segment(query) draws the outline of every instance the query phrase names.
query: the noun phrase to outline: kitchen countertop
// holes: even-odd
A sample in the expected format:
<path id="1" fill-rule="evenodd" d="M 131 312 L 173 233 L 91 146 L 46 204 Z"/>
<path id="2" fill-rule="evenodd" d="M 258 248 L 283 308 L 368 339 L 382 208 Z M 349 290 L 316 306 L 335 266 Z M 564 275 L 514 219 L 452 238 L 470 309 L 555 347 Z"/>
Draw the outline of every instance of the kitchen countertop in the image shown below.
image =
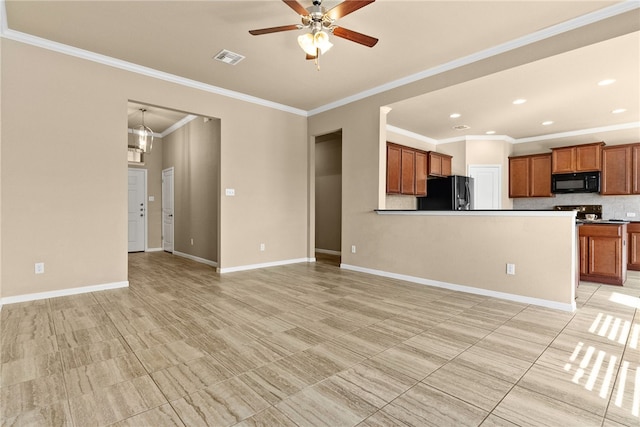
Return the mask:
<path id="1" fill-rule="evenodd" d="M 580 224 L 597 225 L 618 225 L 627 224 L 631 223 L 631 221 L 623 220 L 601 220 L 603 219 L 595 220 L 590 220 L 576 219 L 576 223 Z"/>
<path id="2" fill-rule="evenodd" d="M 380 215 L 402 215 L 425 216 L 494 216 L 517 217 L 529 216 L 542 217 L 571 217 L 575 218 L 576 212 L 572 211 L 542 210 L 465 210 L 457 211 L 435 210 L 426 210 L 376 209 L 373 211 Z"/>
<path id="3" fill-rule="evenodd" d="M 522 216 L 553 216 L 551 217 L 564 216 L 575 217 L 576 211 L 560 211 L 552 209 L 546 210 L 514 210 L 510 209 L 490 210 L 472 210 L 450 211 L 441 210 L 381 209 L 375 209 L 374 212 L 380 215 L 405 215 L 428 216 Z M 640 222 L 635 220 L 633 221 L 627 220 L 609 219 L 589 220 L 576 218 L 576 224 L 581 225 L 619 225 Z"/>

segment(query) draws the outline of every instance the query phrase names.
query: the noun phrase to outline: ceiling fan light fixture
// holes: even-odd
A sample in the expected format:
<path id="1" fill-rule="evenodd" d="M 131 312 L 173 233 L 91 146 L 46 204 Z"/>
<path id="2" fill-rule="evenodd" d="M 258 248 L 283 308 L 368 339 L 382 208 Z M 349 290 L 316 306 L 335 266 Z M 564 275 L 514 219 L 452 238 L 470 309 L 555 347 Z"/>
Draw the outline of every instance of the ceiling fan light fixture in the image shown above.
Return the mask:
<path id="1" fill-rule="evenodd" d="M 298 37 L 298 43 L 299 45 L 307 55 L 314 56 L 318 53 L 314 44 L 314 37 L 311 33 L 307 33 Z"/>
<path id="2" fill-rule="evenodd" d="M 305 53 L 311 56 L 317 56 L 318 49 L 322 55 L 325 53 L 334 45 L 329 41 L 329 37 L 327 33 L 323 31 L 318 31 L 314 33 L 307 33 L 302 35 L 298 37 L 298 43 Z"/>
<path id="3" fill-rule="evenodd" d="M 329 37 L 327 33 L 323 31 L 318 31 L 313 37 L 314 41 L 314 45 L 319 49 L 322 54 L 326 53 L 333 45 L 329 40 Z"/>

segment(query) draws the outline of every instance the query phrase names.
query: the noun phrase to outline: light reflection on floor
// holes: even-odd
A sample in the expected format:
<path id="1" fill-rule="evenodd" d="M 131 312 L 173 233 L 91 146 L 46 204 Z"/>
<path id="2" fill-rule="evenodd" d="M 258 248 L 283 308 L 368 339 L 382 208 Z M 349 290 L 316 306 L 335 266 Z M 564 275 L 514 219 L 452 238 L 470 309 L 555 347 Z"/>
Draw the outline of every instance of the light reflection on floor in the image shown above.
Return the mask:
<path id="1" fill-rule="evenodd" d="M 618 384 L 613 402 L 617 407 L 622 408 L 625 401 L 625 393 L 631 397 L 631 415 L 640 418 L 640 366 L 634 366 L 627 360 L 618 361 L 618 357 L 611 355 L 607 356 L 607 352 L 596 348 L 592 345 L 587 345 L 583 342 L 578 342 L 564 368 L 567 372 L 575 369 L 572 379 L 573 383 L 584 386 L 586 390 L 593 391 L 599 378 L 604 375 L 599 390 L 599 397 L 606 399 L 612 394 L 614 385 Z M 640 337 L 640 324 L 600 312 L 595 318 L 588 331 L 601 337 L 605 337 L 613 343 L 623 346 L 627 345 L 628 349 L 637 350 Z M 640 308 L 640 298 L 613 292 L 609 300 L 631 308 Z M 634 373 L 635 371 L 635 378 L 627 378 Z"/>

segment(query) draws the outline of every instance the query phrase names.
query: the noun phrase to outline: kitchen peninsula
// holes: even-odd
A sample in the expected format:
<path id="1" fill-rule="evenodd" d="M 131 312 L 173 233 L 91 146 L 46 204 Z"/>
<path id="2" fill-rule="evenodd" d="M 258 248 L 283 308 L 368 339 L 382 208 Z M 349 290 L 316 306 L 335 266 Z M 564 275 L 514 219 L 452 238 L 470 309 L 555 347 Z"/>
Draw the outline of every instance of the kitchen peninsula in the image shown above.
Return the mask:
<path id="1" fill-rule="evenodd" d="M 578 252 L 575 212 L 494 210 L 490 211 L 427 211 L 405 210 L 375 210 L 377 217 L 374 221 L 378 235 L 383 244 L 379 251 L 372 250 L 366 254 L 376 269 L 343 265 L 343 267 L 410 281 L 417 283 L 495 297 L 567 311 L 575 310 Z M 507 274 L 507 264 L 513 264 L 513 274 Z"/>

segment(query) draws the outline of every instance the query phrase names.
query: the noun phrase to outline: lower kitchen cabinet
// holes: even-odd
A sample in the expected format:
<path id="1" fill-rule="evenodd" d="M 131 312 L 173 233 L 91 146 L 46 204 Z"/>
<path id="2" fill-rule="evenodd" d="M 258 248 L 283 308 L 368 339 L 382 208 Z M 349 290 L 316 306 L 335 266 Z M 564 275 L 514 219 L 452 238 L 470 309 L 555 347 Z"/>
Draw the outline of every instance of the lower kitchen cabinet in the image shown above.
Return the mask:
<path id="1" fill-rule="evenodd" d="M 640 271 L 640 223 L 634 222 L 627 225 L 627 234 L 628 238 L 627 242 L 628 248 L 628 270 L 636 270 Z"/>
<path id="2" fill-rule="evenodd" d="M 623 285 L 626 279 L 627 271 L 627 250 L 626 246 L 627 236 L 627 224 L 585 224 L 579 227 L 580 251 L 580 280 L 616 285 Z"/>

